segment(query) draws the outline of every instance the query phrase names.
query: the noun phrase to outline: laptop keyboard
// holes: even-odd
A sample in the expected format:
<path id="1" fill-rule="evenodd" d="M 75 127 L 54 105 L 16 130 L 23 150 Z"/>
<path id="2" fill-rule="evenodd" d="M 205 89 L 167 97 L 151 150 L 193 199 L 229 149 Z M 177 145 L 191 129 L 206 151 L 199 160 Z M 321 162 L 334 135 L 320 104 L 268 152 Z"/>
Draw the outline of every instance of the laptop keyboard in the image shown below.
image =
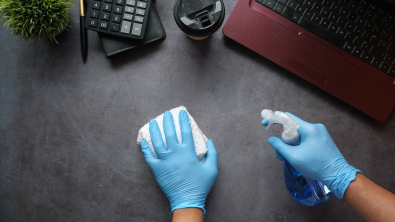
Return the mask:
<path id="1" fill-rule="evenodd" d="M 371 65 L 389 75 L 395 78 L 395 16 L 385 12 L 363 0 L 280 0 L 254 0 L 257 2 L 299 25 L 329 42 Z"/>

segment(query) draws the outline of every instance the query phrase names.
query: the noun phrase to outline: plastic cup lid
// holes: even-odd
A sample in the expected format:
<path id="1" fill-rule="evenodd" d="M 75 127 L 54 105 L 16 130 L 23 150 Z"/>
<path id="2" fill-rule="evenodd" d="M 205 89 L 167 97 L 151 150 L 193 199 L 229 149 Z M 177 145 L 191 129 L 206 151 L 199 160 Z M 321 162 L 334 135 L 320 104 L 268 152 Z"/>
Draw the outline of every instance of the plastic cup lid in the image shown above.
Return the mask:
<path id="1" fill-rule="evenodd" d="M 187 34 L 195 36 L 209 35 L 218 30 L 224 20 L 225 10 L 222 0 L 177 0 L 174 6 L 174 16 L 178 26 Z"/>

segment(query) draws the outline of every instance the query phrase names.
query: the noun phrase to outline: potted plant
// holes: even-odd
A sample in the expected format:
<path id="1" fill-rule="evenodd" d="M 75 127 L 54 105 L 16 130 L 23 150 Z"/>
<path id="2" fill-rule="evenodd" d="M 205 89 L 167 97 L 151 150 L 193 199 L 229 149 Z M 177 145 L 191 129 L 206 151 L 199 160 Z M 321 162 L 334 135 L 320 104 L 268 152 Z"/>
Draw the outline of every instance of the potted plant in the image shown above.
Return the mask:
<path id="1" fill-rule="evenodd" d="M 3 16 L 0 21 L 5 21 L 4 26 L 13 30 L 13 36 L 20 35 L 24 40 L 33 39 L 43 39 L 57 42 L 55 36 L 59 34 L 68 27 L 68 23 L 71 18 L 69 11 L 69 9 L 72 5 L 73 0 L 0 0 L 0 16 Z"/>

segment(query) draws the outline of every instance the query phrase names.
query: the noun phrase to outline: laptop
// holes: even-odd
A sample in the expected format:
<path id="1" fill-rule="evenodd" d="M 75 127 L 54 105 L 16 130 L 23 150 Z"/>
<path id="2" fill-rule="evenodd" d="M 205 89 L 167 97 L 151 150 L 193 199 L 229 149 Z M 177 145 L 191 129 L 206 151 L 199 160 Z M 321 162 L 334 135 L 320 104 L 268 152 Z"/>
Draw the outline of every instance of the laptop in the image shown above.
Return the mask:
<path id="1" fill-rule="evenodd" d="M 379 121 L 386 121 L 395 104 L 395 0 L 248 0 L 239 0 L 223 29 L 224 35 L 236 41 L 329 93 Z"/>

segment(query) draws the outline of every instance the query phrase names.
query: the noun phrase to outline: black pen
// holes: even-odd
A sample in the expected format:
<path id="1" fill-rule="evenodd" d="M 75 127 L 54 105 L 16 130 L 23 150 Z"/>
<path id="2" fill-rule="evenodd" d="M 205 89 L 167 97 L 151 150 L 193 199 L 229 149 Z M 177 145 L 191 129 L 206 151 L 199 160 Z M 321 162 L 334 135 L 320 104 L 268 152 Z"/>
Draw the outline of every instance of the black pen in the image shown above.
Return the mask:
<path id="1" fill-rule="evenodd" d="M 85 27 L 85 9 L 84 0 L 80 0 L 80 32 L 81 50 L 84 63 L 85 62 L 87 57 L 87 31 Z"/>

